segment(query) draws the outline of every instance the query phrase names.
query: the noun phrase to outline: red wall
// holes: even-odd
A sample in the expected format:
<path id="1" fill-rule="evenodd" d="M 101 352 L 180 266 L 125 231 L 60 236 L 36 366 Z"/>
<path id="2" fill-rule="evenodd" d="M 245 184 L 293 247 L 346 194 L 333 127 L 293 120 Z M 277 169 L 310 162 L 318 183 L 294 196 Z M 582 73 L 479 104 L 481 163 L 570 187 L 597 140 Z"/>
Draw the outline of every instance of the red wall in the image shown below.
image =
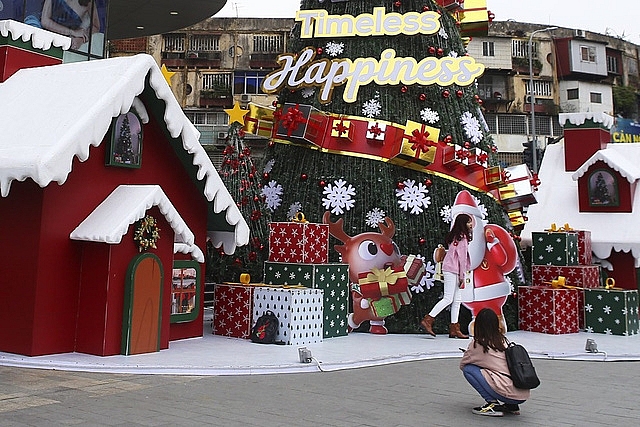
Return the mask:
<path id="1" fill-rule="evenodd" d="M 0 83 L 6 80 L 12 75 L 22 68 L 29 68 L 48 65 L 53 65 L 62 63 L 62 60 L 51 57 L 11 46 L 0 46 Z"/>
<path id="2" fill-rule="evenodd" d="M 9 197 L 2 200 L 0 212 L 2 219 L 0 235 L 11 238 L 0 248 L 3 260 L 11 260 L 2 267 L 9 273 L 16 267 L 23 271 L 25 294 L 22 305 L 9 304 L 0 314 L 4 331 L 0 333 L 0 350 L 30 355 L 75 351 L 76 321 L 80 312 L 78 304 L 80 292 L 82 242 L 69 240 L 69 234 L 120 184 L 159 184 L 195 235 L 198 246 L 205 249 L 206 233 L 207 205 L 203 195 L 190 179 L 158 124 L 152 117 L 151 122 L 144 126 L 142 165 L 140 169 L 105 167 L 106 140 L 98 147 L 91 147 L 89 159 L 84 164 L 74 159 L 72 171 L 63 185 L 52 183 L 43 191 L 41 211 L 41 235 L 37 235 L 40 218 L 39 195 L 41 190 L 29 180 L 22 183 L 14 181 Z M 10 274 L 0 276 L 0 295 L 6 302 L 16 285 Z M 114 281 L 121 281 L 121 276 L 113 274 L 124 266 L 125 270 L 130 259 L 111 259 L 109 286 L 115 286 Z M 192 336 L 202 336 L 202 314 L 187 327 Z M 164 254 L 161 258 L 168 279 L 166 292 L 170 292 L 171 260 Z M 96 271 L 82 272 L 85 277 L 104 274 L 104 267 L 97 266 Z M 19 245 L 25 249 L 18 252 L 12 242 L 21 240 L 27 242 Z M 162 342 L 168 343 L 169 331 L 163 329 Z M 86 337 L 87 331 L 78 327 L 79 336 Z M 91 249 L 88 256 L 96 258 L 98 254 Z M 170 307 L 168 293 L 164 304 Z"/>
<path id="3" fill-rule="evenodd" d="M 607 271 L 608 277 L 615 279 L 615 287 L 632 290 L 638 290 L 637 273 L 635 266 L 635 260 L 631 252 L 620 252 L 612 250 L 610 257 L 607 259 L 613 264 L 613 271 Z"/>

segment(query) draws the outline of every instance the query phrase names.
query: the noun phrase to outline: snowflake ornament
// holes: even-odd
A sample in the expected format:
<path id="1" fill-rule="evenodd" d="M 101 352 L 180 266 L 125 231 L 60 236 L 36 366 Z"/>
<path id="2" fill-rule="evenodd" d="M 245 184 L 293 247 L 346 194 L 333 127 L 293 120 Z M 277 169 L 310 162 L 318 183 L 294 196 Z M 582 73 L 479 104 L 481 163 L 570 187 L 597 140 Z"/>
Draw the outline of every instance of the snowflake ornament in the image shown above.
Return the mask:
<path id="1" fill-rule="evenodd" d="M 343 179 L 339 179 L 332 184 L 328 184 L 324 189 L 323 194 L 327 197 L 323 197 L 322 201 L 325 209 L 331 209 L 331 212 L 336 215 L 340 215 L 354 207 L 355 201 L 352 197 L 356 195 L 355 189 Z"/>
<path id="2" fill-rule="evenodd" d="M 481 203 L 480 199 L 475 196 L 472 196 L 482 215 L 482 220 L 486 219 L 488 215 L 488 211 L 485 205 Z"/>
<path id="3" fill-rule="evenodd" d="M 275 159 L 270 159 L 265 165 L 263 171 L 263 173 L 271 173 L 273 167 L 275 163 Z"/>
<path id="4" fill-rule="evenodd" d="M 274 180 L 265 185 L 261 191 L 261 195 L 265 197 L 265 202 L 271 211 L 275 211 L 280 205 L 282 201 L 281 197 L 283 193 L 282 186 Z"/>
<path id="5" fill-rule="evenodd" d="M 378 228 L 379 224 L 380 223 L 384 222 L 386 215 L 385 211 L 375 207 L 366 214 L 366 225 L 367 225 L 373 228 Z"/>
<path id="6" fill-rule="evenodd" d="M 458 53 L 455 51 L 450 51 L 448 56 L 453 57 L 451 58 L 456 58 L 458 57 Z"/>
<path id="7" fill-rule="evenodd" d="M 314 95 L 315 91 L 316 90 L 312 87 L 305 87 L 300 91 L 303 98 L 310 98 Z"/>
<path id="8" fill-rule="evenodd" d="M 451 213 L 451 207 L 448 205 L 444 205 L 440 210 L 440 215 L 443 221 L 444 222 L 448 224 L 452 222 Z"/>
<path id="9" fill-rule="evenodd" d="M 423 121 L 428 123 L 433 124 L 439 121 L 440 119 L 438 112 L 433 110 L 427 107 L 422 110 L 421 109 L 420 115 Z"/>
<path id="10" fill-rule="evenodd" d="M 444 28 L 444 27 L 441 26 L 439 31 L 438 34 L 438 35 L 444 39 L 448 39 L 449 37 L 447 33 Z"/>
<path id="11" fill-rule="evenodd" d="M 302 211 L 302 206 L 300 202 L 295 202 L 291 204 L 287 213 L 287 218 L 291 218 L 290 219 L 295 217 L 297 213 Z"/>
<path id="12" fill-rule="evenodd" d="M 460 121 L 468 138 L 475 144 L 478 144 L 482 140 L 483 136 L 480 127 L 480 123 L 477 118 L 467 111 L 461 117 Z"/>
<path id="13" fill-rule="evenodd" d="M 328 42 L 325 47 L 325 50 L 328 55 L 332 57 L 336 57 L 344 52 L 344 43 Z"/>
<path id="14" fill-rule="evenodd" d="M 400 189 L 396 189 L 396 196 L 399 197 L 398 204 L 404 211 L 408 211 L 410 209 L 411 214 L 417 215 L 423 212 L 423 208 L 427 208 L 431 203 L 428 188 L 422 183 L 416 184 L 415 180 L 408 179 L 404 181 L 404 188 Z"/>
<path id="15" fill-rule="evenodd" d="M 377 98 L 373 98 L 363 103 L 362 111 L 363 115 L 369 118 L 373 118 L 377 116 L 381 113 L 381 103 Z"/>

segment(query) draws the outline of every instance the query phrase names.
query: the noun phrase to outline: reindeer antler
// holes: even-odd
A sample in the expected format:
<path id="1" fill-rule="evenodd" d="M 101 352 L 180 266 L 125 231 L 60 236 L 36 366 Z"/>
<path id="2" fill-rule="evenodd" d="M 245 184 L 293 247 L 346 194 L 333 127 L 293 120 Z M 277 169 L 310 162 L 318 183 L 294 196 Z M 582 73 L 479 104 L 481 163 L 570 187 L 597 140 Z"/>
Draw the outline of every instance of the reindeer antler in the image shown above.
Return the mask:
<path id="1" fill-rule="evenodd" d="M 386 217 L 384 223 L 379 223 L 379 227 L 383 235 L 388 237 L 391 238 L 394 236 L 395 232 L 395 225 L 391 219 L 392 218 Z"/>
<path id="2" fill-rule="evenodd" d="M 326 211 L 323 216 L 323 223 L 328 224 L 329 226 L 329 233 L 342 242 L 345 243 L 351 240 L 351 236 L 347 235 L 343 228 L 343 218 L 340 219 L 335 222 L 331 222 L 330 217 L 330 212 Z"/>

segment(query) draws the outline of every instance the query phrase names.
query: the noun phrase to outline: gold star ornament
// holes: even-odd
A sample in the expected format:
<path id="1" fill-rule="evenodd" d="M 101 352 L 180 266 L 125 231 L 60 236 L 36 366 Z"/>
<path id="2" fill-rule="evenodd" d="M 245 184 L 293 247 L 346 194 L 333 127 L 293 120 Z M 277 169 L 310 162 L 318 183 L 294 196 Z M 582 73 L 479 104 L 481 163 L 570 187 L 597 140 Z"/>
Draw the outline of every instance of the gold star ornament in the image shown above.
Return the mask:
<path id="1" fill-rule="evenodd" d="M 248 109 L 246 110 L 241 109 L 239 104 L 240 103 L 236 102 L 233 108 L 224 110 L 229 116 L 229 123 L 232 124 L 237 121 L 244 126 L 244 117 L 249 111 Z"/>
<path id="2" fill-rule="evenodd" d="M 169 86 L 171 86 L 171 79 L 176 72 L 172 72 L 167 69 L 165 64 L 163 64 L 161 68 L 162 75 L 163 75 Z"/>

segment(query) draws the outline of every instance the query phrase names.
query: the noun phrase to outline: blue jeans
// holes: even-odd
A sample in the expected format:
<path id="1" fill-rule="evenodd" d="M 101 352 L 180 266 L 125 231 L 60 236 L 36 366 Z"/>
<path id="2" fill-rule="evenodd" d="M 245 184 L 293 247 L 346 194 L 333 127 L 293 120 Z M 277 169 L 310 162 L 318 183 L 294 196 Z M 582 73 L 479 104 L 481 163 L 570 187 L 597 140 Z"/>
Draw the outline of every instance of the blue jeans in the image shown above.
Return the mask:
<path id="1" fill-rule="evenodd" d="M 515 400 L 504 397 L 497 393 L 491 388 L 482 374 L 481 369 L 478 365 L 468 364 L 463 367 L 463 375 L 474 389 L 480 394 L 483 399 L 488 402 L 499 401 L 506 404 L 520 404 L 526 402 L 523 400 Z"/>

